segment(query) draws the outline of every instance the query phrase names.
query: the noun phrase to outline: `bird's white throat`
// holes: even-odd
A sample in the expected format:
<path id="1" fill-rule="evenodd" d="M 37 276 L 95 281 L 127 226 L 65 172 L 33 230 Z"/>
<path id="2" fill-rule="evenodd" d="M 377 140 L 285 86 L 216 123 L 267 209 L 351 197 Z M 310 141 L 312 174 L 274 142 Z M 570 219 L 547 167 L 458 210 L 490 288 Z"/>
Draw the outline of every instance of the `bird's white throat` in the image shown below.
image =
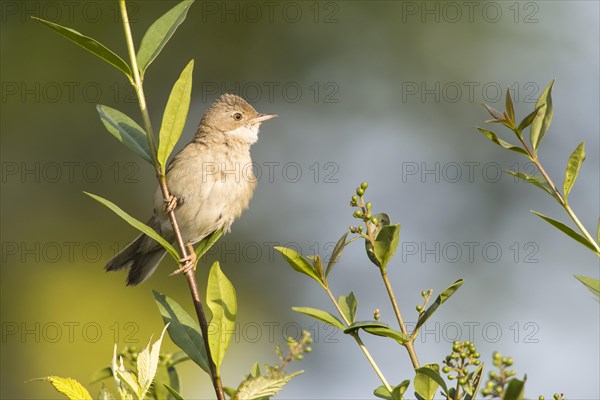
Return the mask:
<path id="1" fill-rule="evenodd" d="M 228 132 L 228 135 L 232 137 L 247 143 L 250 144 L 254 144 L 258 140 L 259 124 L 253 124 L 251 125 L 244 125 L 240 127 Z"/>

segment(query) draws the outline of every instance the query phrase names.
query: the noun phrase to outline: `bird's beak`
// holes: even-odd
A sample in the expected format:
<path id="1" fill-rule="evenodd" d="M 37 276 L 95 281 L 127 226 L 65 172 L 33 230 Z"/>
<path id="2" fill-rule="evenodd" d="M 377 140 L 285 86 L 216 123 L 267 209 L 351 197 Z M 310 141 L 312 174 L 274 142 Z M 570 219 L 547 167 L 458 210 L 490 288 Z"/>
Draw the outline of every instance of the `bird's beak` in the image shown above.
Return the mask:
<path id="1" fill-rule="evenodd" d="M 252 122 L 253 123 L 261 123 L 268 120 L 275 118 L 279 117 L 278 116 L 273 114 L 259 114 L 259 116 L 253 119 Z"/>

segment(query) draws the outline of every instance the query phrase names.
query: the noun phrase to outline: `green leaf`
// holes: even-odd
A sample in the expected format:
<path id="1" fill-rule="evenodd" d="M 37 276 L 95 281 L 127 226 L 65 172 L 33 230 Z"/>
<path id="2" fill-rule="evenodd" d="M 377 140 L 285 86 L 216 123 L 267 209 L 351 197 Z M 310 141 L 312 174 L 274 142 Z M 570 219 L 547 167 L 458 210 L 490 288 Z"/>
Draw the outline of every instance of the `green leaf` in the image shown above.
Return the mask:
<path id="1" fill-rule="evenodd" d="M 337 242 L 329 259 L 325 272 L 325 277 L 327 277 L 341 256 L 346 244 L 346 239 L 349 233 L 350 232 L 346 232 Z"/>
<path id="2" fill-rule="evenodd" d="M 532 123 L 540 108 L 536 108 L 534 111 L 529 114 L 520 122 L 518 127 L 517 129 L 519 133 L 520 133 Z"/>
<path id="3" fill-rule="evenodd" d="M 543 190 L 549 194 L 553 197 L 558 200 L 556 193 L 552 189 L 545 179 L 537 175 L 531 175 L 519 172 L 509 171 L 511 170 L 505 170 L 504 172 L 516 177 Z"/>
<path id="4" fill-rule="evenodd" d="M 171 397 L 166 387 L 166 386 L 170 384 L 169 368 L 167 367 L 166 363 L 162 362 L 157 364 L 157 367 L 150 393 L 147 396 L 147 398 L 162 399 L 166 400 Z"/>
<path id="5" fill-rule="evenodd" d="M 95 55 L 122 71 L 131 81 L 133 75 L 130 67 L 123 59 L 99 42 L 94 39 L 84 35 L 75 30 L 54 23 L 37 17 L 31 17 L 34 19 L 57 32 L 61 35 Z"/>
<path id="6" fill-rule="evenodd" d="M 584 142 L 581 142 L 578 146 L 573 152 L 569 158 L 567 166 L 565 173 L 565 177 L 563 185 L 563 190 L 565 202 L 567 199 L 570 191 L 578 175 L 581 166 L 586 157 L 584 149 Z"/>
<path id="7" fill-rule="evenodd" d="M 162 173 L 165 174 L 168 157 L 171 153 L 180 137 L 186 122 L 191 97 L 192 81 L 192 74 L 194 63 L 192 59 L 184 69 L 173 87 L 166 105 L 159 134 L 159 142 L 157 154 L 158 161 L 162 169 Z"/>
<path id="8" fill-rule="evenodd" d="M 383 384 L 374 390 L 373 394 L 378 397 L 383 398 L 387 400 L 400 400 L 406 390 L 410 384 L 410 380 L 404 380 L 398 385 L 392 388 L 391 394 Z"/>
<path id="9" fill-rule="evenodd" d="M 340 296 L 338 299 L 338 304 L 343 313 L 346 318 L 351 324 L 354 322 L 357 308 L 358 302 L 352 290 L 348 296 Z"/>
<path id="10" fill-rule="evenodd" d="M 139 68 L 141 77 L 143 78 L 145 71 L 163 49 L 181 23 L 185 20 L 188 10 L 194 0 L 184 0 L 164 14 L 152 24 L 143 37 L 137 55 L 138 68 Z"/>
<path id="11" fill-rule="evenodd" d="M 99 393 L 97 397 L 98 400 L 116 400 L 112 393 L 104 386 L 102 386 Z"/>
<path id="12" fill-rule="evenodd" d="M 323 286 L 323 283 L 314 270 L 313 266 L 308 262 L 309 261 L 293 249 L 279 246 L 275 246 L 274 249 L 278 251 L 282 254 L 284 258 L 289 264 L 293 269 L 308 276 L 312 278 L 318 282 Z"/>
<path id="13" fill-rule="evenodd" d="M 179 377 L 176 368 L 172 365 L 171 364 L 168 368 L 169 382 L 168 386 L 173 389 L 177 391 L 180 391 L 180 386 Z M 169 399 L 175 398 L 173 396 L 169 396 Z M 166 383 L 165 386 L 167 386 Z"/>
<path id="14" fill-rule="evenodd" d="M 231 399 L 234 400 L 251 400 L 269 398 L 275 395 L 294 377 L 300 375 L 304 371 L 298 371 L 291 374 L 280 376 L 259 376 L 248 378 L 241 383 L 237 391 Z"/>
<path id="15" fill-rule="evenodd" d="M 487 111 L 493 117 L 495 121 L 492 122 L 504 122 L 505 117 L 503 113 L 484 103 L 483 104 L 482 104 Z"/>
<path id="16" fill-rule="evenodd" d="M 436 364 L 429 364 L 415 370 L 416 374 L 414 381 L 414 387 L 417 395 L 426 400 L 433 400 L 437 390 L 441 385 L 445 393 L 447 392 L 447 388 L 443 379 L 439 374 L 439 366 Z"/>
<path id="17" fill-rule="evenodd" d="M 344 330 L 344 326 L 342 322 L 336 317 L 330 313 L 325 311 L 313 308 L 307 307 L 292 307 L 292 310 L 309 316 L 328 324 L 341 330 Z"/>
<path id="18" fill-rule="evenodd" d="M 221 365 L 235 329 L 235 324 L 237 313 L 237 302 L 235 290 L 233 285 L 221 270 L 219 262 L 215 261 L 212 266 L 209 274 L 207 287 L 206 302 L 208 307 L 212 313 L 212 318 L 209 324 L 209 333 L 208 340 L 212 357 L 219 375 Z"/>
<path id="19" fill-rule="evenodd" d="M 198 365 L 206 372 L 209 373 L 210 369 L 202 335 L 199 327 L 196 322 L 177 302 L 165 295 L 153 290 L 154 297 L 165 324 L 169 324 L 167 330 L 172 341 L 182 350 Z"/>
<path id="20" fill-rule="evenodd" d="M 322 277 L 319 279 L 323 282 L 325 278 L 324 275 L 323 265 L 321 257 L 319 255 L 315 255 L 313 256 L 308 256 L 308 258 L 312 261 L 314 270 L 316 272 L 317 276 Z"/>
<path id="21" fill-rule="evenodd" d="M 600 300 L 600 280 L 588 277 L 586 277 L 579 275 L 575 275 L 573 276 L 577 279 L 588 288 L 588 290 L 596 296 L 596 300 Z"/>
<path id="22" fill-rule="evenodd" d="M 520 147 L 507 142 L 500 138 L 493 132 L 489 130 L 480 127 L 476 127 L 479 131 L 491 141 L 496 144 L 504 148 L 524 155 L 529 157 L 527 151 Z"/>
<path id="23" fill-rule="evenodd" d="M 115 109 L 102 105 L 97 105 L 97 109 L 102 122 L 108 131 L 118 140 L 153 166 L 153 162 L 147 138 L 146 132 L 133 120 L 126 115 Z"/>
<path id="24" fill-rule="evenodd" d="M 473 372 L 469 374 L 470 384 L 471 384 L 470 388 L 471 393 L 467 393 L 464 400 L 474 400 L 479 390 L 480 385 L 482 381 L 482 379 L 484 368 L 484 363 L 481 363 Z M 465 389 L 466 391 L 469 389 Z"/>
<path id="25" fill-rule="evenodd" d="M 372 327 L 367 326 L 362 328 L 362 329 L 371 334 L 378 336 L 388 337 L 393 339 L 397 341 L 398 343 L 403 344 L 408 342 L 411 340 L 409 336 L 401 332 L 391 328 L 387 327 L 378 327 L 380 326 Z"/>
<path id="26" fill-rule="evenodd" d="M 515 378 L 511 379 L 508 383 L 506 390 L 503 397 L 503 400 L 524 400 L 524 389 L 526 377 L 522 380 Z"/>
<path id="27" fill-rule="evenodd" d="M 548 86 L 544 90 L 541 94 L 536 103 L 536 107 L 538 110 L 530 128 L 530 140 L 535 154 L 552 121 L 553 113 L 553 108 L 551 92 L 554 83 L 553 79 Z"/>
<path id="28" fill-rule="evenodd" d="M 506 119 L 510 122 L 513 127 L 515 123 L 515 115 L 513 102 L 511 97 L 509 88 L 507 88 L 506 93 L 505 103 L 506 109 Z"/>
<path id="29" fill-rule="evenodd" d="M 111 366 L 114 375 L 113 377 L 121 399 L 133 399 L 135 397 L 139 399 L 143 397 L 135 374 L 125 367 L 122 356 L 117 356 L 117 349 L 115 344 Z"/>
<path id="30" fill-rule="evenodd" d="M 165 384 L 165 388 L 169 391 L 170 395 L 176 400 L 184 400 L 184 399 L 180 393 L 176 390 L 170 386 Z"/>
<path id="31" fill-rule="evenodd" d="M 45 381 L 50 382 L 55 389 L 59 392 L 65 395 L 68 399 L 73 400 L 93 400 L 86 388 L 77 381 L 71 378 L 63 378 L 56 376 L 49 376 L 41 379 Z"/>
<path id="32" fill-rule="evenodd" d="M 137 365 L 137 371 L 138 381 L 142 395 L 144 398 L 154 379 L 158 367 L 161 343 L 168 325 L 166 325 L 159 338 L 155 343 L 151 344 L 151 340 L 145 348 L 138 354 Z"/>
<path id="33" fill-rule="evenodd" d="M 177 352 L 172 354 L 169 364 L 170 366 L 174 366 L 182 362 L 190 360 L 189 356 L 184 352 L 180 351 Z"/>
<path id="34" fill-rule="evenodd" d="M 464 282 L 462 279 L 460 279 L 443 291 L 436 299 L 434 303 L 432 303 L 424 313 L 420 315 L 415 328 L 415 331 L 421 327 L 434 313 L 441 304 L 442 304 L 450 297 L 455 293 Z"/>
<path id="35" fill-rule="evenodd" d="M 349 334 L 354 332 L 359 329 L 372 328 L 389 328 L 389 326 L 388 325 L 378 321 L 358 321 L 353 323 L 347 327 L 343 330 L 345 334 Z"/>
<path id="36" fill-rule="evenodd" d="M 558 221 L 544 215 L 535 211 L 531 210 L 532 213 L 538 216 L 555 227 L 575 240 L 585 246 L 591 250 L 595 253 L 597 252 L 593 244 L 589 243 L 585 237 L 578 233 L 568 226 Z"/>
<path id="37" fill-rule="evenodd" d="M 383 226 L 379 232 L 375 240 L 373 252 L 379 263 L 378 266 L 385 269 L 388 263 L 395 253 L 399 243 L 400 224 L 391 225 Z"/>
<path id="38" fill-rule="evenodd" d="M 140 221 L 132 217 L 116 205 L 108 200 L 96 195 L 84 191 L 84 193 L 107 207 L 132 226 L 153 239 L 165 248 L 175 260 L 179 260 L 179 255 L 173 246 L 153 229 Z"/>
<path id="39" fill-rule="evenodd" d="M 195 250 L 196 256 L 196 266 L 201 258 L 218 240 L 223 234 L 223 230 L 219 229 L 206 237 L 200 241 Z"/>

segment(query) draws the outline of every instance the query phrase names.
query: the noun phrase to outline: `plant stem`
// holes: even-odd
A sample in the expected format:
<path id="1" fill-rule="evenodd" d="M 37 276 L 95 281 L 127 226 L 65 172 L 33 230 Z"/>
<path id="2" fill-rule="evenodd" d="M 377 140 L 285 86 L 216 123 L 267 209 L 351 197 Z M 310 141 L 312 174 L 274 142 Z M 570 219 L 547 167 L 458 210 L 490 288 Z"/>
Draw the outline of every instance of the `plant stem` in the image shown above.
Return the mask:
<path id="1" fill-rule="evenodd" d="M 173 198 L 168 189 L 166 178 L 162 173 L 156 157 L 157 152 L 157 148 L 143 90 L 143 83 L 140 75 L 127 12 L 126 4 L 125 0 L 119 0 L 120 8 L 127 45 L 129 55 L 134 79 L 132 83 L 137 95 L 150 150 L 154 163 L 155 171 L 163 197 L 165 204 Z M 201 300 L 193 268 L 185 273 L 197 316 L 201 329 L 205 348 L 209 363 L 211 379 L 218 400 L 225 400 L 225 395 L 222 386 L 221 379 L 216 369 L 216 366 L 212 358 L 208 341 L 208 324 Z M 168 214 L 171 225 L 177 241 L 182 260 L 188 257 L 188 250 L 180 231 L 174 210 L 171 210 Z"/>
<path id="2" fill-rule="evenodd" d="M 362 341 L 357 331 L 351 334 L 351 335 L 355 340 L 374 370 L 385 387 L 391 393 L 393 389 L 387 381 L 385 377 L 372 357 L 370 353 Z M 327 286 L 323 286 L 344 322 L 348 326 L 351 324 L 346 317 L 339 306 L 329 287 Z"/>
<path id="3" fill-rule="evenodd" d="M 394 294 L 387 275 L 385 268 L 380 268 L 381 275 L 383 280 L 395 314 L 399 324 L 402 333 L 408 335 L 408 333 L 400 311 Z M 414 341 L 412 340 L 402 344 L 407 350 L 412 363 L 414 369 L 420 368 L 419 362 L 414 349 Z"/>
<path id="4" fill-rule="evenodd" d="M 600 256 L 600 246 L 577 217 L 565 199 L 559 191 L 543 167 L 536 154 L 533 153 L 522 137 L 515 131 L 519 139 L 523 145 L 529 156 L 551 188 L 556 195 L 556 199 L 565 210 L 572 220 L 589 243 L 593 245 L 597 256 Z"/>

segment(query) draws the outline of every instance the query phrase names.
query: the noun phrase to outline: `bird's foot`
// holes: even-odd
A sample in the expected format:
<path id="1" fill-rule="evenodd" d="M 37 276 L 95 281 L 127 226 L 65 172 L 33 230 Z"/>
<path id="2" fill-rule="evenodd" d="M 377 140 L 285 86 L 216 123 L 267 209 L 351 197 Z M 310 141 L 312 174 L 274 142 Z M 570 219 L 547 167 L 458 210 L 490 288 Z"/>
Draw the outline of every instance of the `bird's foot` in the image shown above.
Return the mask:
<path id="1" fill-rule="evenodd" d="M 172 195 L 170 195 L 170 198 L 166 200 L 165 201 L 165 209 L 167 213 L 174 211 L 178 204 L 178 200 L 176 196 Z"/>
<path id="2" fill-rule="evenodd" d="M 189 254 L 177 261 L 183 266 L 171 273 L 170 276 L 176 275 L 181 273 L 186 274 L 195 267 L 197 257 L 193 247 L 189 242 L 187 245 Z"/>

